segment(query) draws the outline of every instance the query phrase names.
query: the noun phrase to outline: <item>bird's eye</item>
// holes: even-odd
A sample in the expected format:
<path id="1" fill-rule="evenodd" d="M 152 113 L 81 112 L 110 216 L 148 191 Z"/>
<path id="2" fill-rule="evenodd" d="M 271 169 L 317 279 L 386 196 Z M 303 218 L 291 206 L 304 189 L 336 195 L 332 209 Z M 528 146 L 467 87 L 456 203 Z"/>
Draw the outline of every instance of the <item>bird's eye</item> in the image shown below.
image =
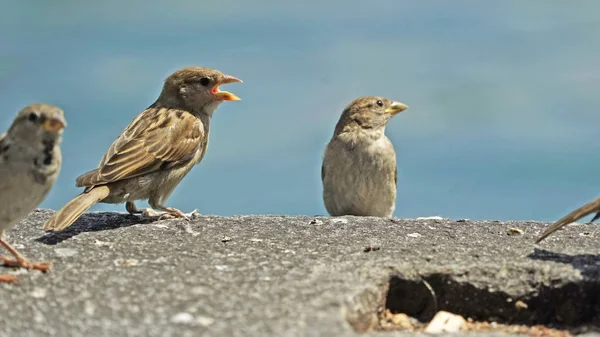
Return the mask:
<path id="1" fill-rule="evenodd" d="M 211 82 L 209 78 L 204 77 L 200 79 L 200 84 L 204 86 L 206 86 Z"/>
<path id="2" fill-rule="evenodd" d="M 37 121 L 38 117 L 38 116 L 35 112 L 31 112 L 28 116 L 28 120 L 32 122 L 33 122 Z"/>
<path id="3" fill-rule="evenodd" d="M 379 106 L 382 107 L 383 106 L 383 102 L 380 100 L 379 100 L 375 103 Z"/>

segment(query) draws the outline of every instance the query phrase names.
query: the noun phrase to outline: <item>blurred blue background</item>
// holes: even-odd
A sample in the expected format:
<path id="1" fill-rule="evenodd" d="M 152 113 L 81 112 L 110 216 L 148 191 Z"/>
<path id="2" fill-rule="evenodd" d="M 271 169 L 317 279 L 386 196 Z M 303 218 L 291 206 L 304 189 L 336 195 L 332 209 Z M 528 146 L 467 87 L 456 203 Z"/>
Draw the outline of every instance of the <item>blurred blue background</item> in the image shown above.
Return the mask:
<path id="1" fill-rule="evenodd" d="M 188 212 L 197 207 L 203 214 L 326 214 L 321 197 L 320 166 L 322 154 L 344 105 L 360 95 L 380 95 L 407 103 L 411 108 L 391 121 L 386 132 L 396 146 L 398 158 L 398 196 L 395 217 L 435 216 L 477 219 L 555 220 L 573 208 L 598 196 L 600 181 L 600 2 L 594 0 L 573 2 L 542 0 L 461 1 L 337 0 L 284 2 L 275 0 L 167 1 L 132 0 L 124 1 L 0 1 L 0 93 L 2 130 L 6 129 L 17 110 L 34 101 L 44 101 L 63 107 L 69 124 L 64 136 L 64 165 L 58 183 L 42 206 L 57 209 L 81 191 L 74 186 L 75 177 L 95 167 L 107 148 L 133 118 L 156 99 L 165 77 L 180 67 L 191 65 L 209 66 L 243 79 L 245 83 L 226 86 L 244 100 L 223 103 L 213 118 L 209 150 L 202 163 L 192 170 L 167 203 Z M 124 205 L 97 205 L 92 210 L 124 210 Z"/>

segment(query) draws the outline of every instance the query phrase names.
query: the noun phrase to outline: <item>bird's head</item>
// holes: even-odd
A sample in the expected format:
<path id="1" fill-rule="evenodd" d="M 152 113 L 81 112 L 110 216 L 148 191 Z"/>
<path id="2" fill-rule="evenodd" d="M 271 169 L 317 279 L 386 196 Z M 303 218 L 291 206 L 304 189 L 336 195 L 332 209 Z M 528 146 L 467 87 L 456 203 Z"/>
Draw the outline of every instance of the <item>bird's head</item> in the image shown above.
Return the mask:
<path id="1" fill-rule="evenodd" d="M 194 66 L 180 69 L 169 76 L 166 79 L 160 96 L 158 102 L 166 106 L 176 108 L 181 108 L 193 112 L 204 112 L 210 116 L 222 101 L 237 101 L 241 99 L 234 94 L 220 89 L 220 85 L 243 81 L 235 77 L 224 74 L 217 70 L 203 67 L 198 67 Z"/>
<path id="2" fill-rule="evenodd" d="M 372 129 L 379 130 L 384 129 L 389 119 L 408 108 L 405 104 L 397 101 L 393 101 L 383 97 L 371 96 L 357 98 L 351 102 L 344 110 L 335 132 L 339 132 L 346 128 Z"/>
<path id="3" fill-rule="evenodd" d="M 55 106 L 43 103 L 36 103 L 27 106 L 18 113 L 13 123 L 9 129 L 8 134 L 24 141 L 38 142 L 43 141 L 59 142 L 63 131 L 67 124 L 65 119 L 63 110 Z"/>

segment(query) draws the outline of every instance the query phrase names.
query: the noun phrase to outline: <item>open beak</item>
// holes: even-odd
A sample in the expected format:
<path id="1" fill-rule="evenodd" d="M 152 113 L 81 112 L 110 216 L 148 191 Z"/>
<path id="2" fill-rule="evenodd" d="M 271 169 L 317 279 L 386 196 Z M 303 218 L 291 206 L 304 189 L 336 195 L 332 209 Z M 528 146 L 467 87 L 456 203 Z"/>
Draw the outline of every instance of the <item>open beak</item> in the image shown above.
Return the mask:
<path id="1" fill-rule="evenodd" d="M 229 101 L 238 101 L 242 99 L 240 98 L 234 94 L 227 91 L 220 91 L 219 86 L 223 84 L 232 83 L 236 82 L 243 83 L 243 81 L 242 80 L 232 76 L 226 75 L 224 75 L 220 80 L 213 88 L 212 92 L 213 94 L 217 99 Z"/>
<path id="2" fill-rule="evenodd" d="M 66 127 L 66 122 L 62 116 L 56 115 L 43 121 L 42 126 L 46 131 L 51 132 L 57 132 L 62 129 Z"/>
<path id="3" fill-rule="evenodd" d="M 407 109 L 409 107 L 403 103 L 394 101 L 391 105 L 391 106 L 386 109 L 385 112 L 393 116 Z"/>

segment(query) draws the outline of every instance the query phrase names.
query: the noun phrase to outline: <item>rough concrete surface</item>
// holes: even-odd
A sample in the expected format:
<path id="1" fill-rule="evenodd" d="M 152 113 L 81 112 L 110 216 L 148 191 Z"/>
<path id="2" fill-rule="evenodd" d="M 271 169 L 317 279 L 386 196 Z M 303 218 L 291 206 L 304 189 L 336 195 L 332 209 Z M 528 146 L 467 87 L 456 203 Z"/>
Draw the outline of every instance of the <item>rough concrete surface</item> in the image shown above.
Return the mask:
<path id="1" fill-rule="evenodd" d="M 544 324 L 592 334 L 600 324 L 600 231 L 596 225 L 573 224 L 536 246 L 532 242 L 547 224 L 530 222 L 464 221 L 431 219 L 416 220 L 345 217 L 236 216 L 232 217 L 199 216 L 191 220 L 154 220 L 115 213 L 88 213 L 67 230 L 59 233 L 45 233 L 39 228 L 54 211 L 37 210 L 8 233 L 8 240 L 30 259 L 52 261 L 52 269 L 48 274 L 0 267 L 0 273 L 17 273 L 20 283 L 0 285 L 0 336 L 374 336 L 411 335 L 406 332 L 379 332 L 379 316 L 386 308 L 393 312 L 405 312 L 426 322 L 438 310 L 445 310 L 478 320 L 525 324 Z M 480 332 L 472 335 L 503 335 L 499 332 Z"/>

